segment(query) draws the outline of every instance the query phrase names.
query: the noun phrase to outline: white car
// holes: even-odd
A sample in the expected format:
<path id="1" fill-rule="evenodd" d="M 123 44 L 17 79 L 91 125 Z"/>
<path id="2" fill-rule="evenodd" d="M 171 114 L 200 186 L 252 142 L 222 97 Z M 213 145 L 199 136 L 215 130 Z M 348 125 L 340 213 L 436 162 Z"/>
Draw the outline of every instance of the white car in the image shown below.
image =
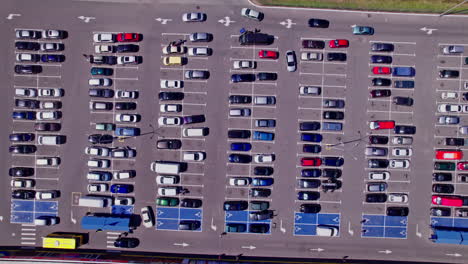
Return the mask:
<path id="1" fill-rule="evenodd" d="M 21 39 L 39 39 L 41 36 L 40 31 L 28 30 L 16 30 L 16 38 Z"/>
<path id="2" fill-rule="evenodd" d="M 97 147 L 93 146 L 91 147 L 86 147 L 85 149 L 85 153 L 88 155 L 96 156 L 107 157 L 110 155 L 110 148 L 104 147 Z"/>
<path id="3" fill-rule="evenodd" d="M 286 53 L 287 70 L 290 72 L 295 72 L 297 68 L 297 64 L 295 52 L 291 50 L 288 50 Z"/>
<path id="4" fill-rule="evenodd" d="M 392 151 L 392 155 L 395 156 L 411 156 L 412 154 L 412 149 L 406 148 L 394 148 Z"/>
<path id="5" fill-rule="evenodd" d="M 191 56 L 211 56 L 212 54 L 212 50 L 211 48 L 201 47 L 191 47 L 189 48 L 188 49 L 188 55 Z"/>
<path id="6" fill-rule="evenodd" d="M 467 135 L 468 133 L 468 126 L 462 126 L 459 128 L 459 132 L 464 135 Z"/>
<path id="7" fill-rule="evenodd" d="M 242 8 L 241 13 L 242 16 L 259 21 L 262 21 L 264 17 L 264 15 L 263 13 L 252 9 L 246 8 Z"/>
<path id="8" fill-rule="evenodd" d="M 158 124 L 161 126 L 166 126 L 164 125 L 171 126 L 179 126 L 183 124 L 183 119 L 180 117 L 160 117 L 158 120 Z"/>
<path id="9" fill-rule="evenodd" d="M 236 69 L 255 69 L 256 67 L 257 66 L 255 61 L 243 60 L 237 60 L 233 62 L 233 68 Z"/>
<path id="10" fill-rule="evenodd" d="M 300 94 L 303 95 L 320 95 L 321 93 L 321 89 L 320 87 L 310 86 L 301 86 L 299 89 Z"/>
<path id="11" fill-rule="evenodd" d="M 132 149 L 128 147 L 124 147 L 126 148 L 116 148 L 112 149 L 111 153 L 111 157 L 116 158 L 132 158 L 136 156 L 136 152 L 135 149 Z"/>
<path id="12" fill-rule="evenodd" d="M 206 158 L 206 154 L 204 152 L 194 151 L 187 151 L 183 153 L 183 160 L 186 161 L 202 161 Z"/>
<path id="13" fill-rule="evenodd" d="M 251 109 L 247 108 L 236 108 L 234 109 L 230 109 L 229 112 L 229 116 L 234 117 L 239 117 L 243 116 L 246 117 L 251 115 Z"/>
<path id="14" fill-rule="evenodd" d="M 159 188 L 158 189 L 158 195 L 163 196 L 174 196 L 180 193 L 180 187 L 161 187 Z"/>
<path id="15" fill-rule="evenodd" d="M 11 187 L 18 188 L 30 188 L 34 187 L 35 183 L 34 180 L 27 179 L 14 179 L 12 180 L 11 181 Z"/>
<path id="16" fill-rule="evenodd" d="M 16 96 L 27 97 L 36 97 L 38 93 L 37 94 L 37 89 L 33 88 L 16 88 L 15 90 L 15 94 Z"/>
<path id="17" fill-rule="evenodd" d="M 412 137 L 398 136 L 397 136 L 392 138 L 392 142 L 393 144 L 406 145 L 410 145 L 413 143 L 413 139 Z"/>
<path id="18" fill-rule="evenodd" d="M 36 165 L 39 166 L 47 166 L 56 167 L 61 163 L 61 159 L 58 157 L 37 157 L 36 160 Z"/>
<path id="19" fill-rule="evenodd" d="M 441 97 L 443 99 L 457 99 L 458 97 L 458 93 L 456 92 L 442 92 Z"/>
<path id="20" fill-rule="evenodd" d="M 388 202 L 397 203 L 407 203 L 408 201 L 408 195 L 406 194 L 394 193 L 390 193 L 392 194 L 388 194 Z"/>
<path id="21" fill-rule="evenodd" d="M 125 122 L 134 123 L 139 122 L 140 118 L 140 115 L 136 114 L 116 114 L 115 119 L 115 121 L 120 122 Z"/>
<path id="22" fill-rule="evenodd" d="M 156 178 L 156 183 L 158 184 L 162 184 L 166 185 L 168 184 L 170 185 L 179 183 L 180 178 L 178 177 L 180 176 L 164 175 L 158 175 Z"/>
<path id="23" fill-rule="evenodd" d="M 232 186 L 246 186 L 250 184 L 252 180 L 248 177 L 233 177 L 229 179 L 229 184 Z"/>
<path id="24" fill-rule="evenodd" d="M 177 80 L 162 80 L 164 79 L 160 80 L 160 84 L 161 88 L 183 88 L 183 81 Z"/>
<path id="25" fill-rule="evenodd" d="M 38 54 L 20 53 L 16 55 L 16 61 L 21 62 L 38 62 L 40 58 Z"/>
<path id="26" fill-rule="evenodd" d="M 440 104 L 438 107 L 438 111 L 442 113 L 451 112 L 461 112 L 462 108 L 460 105 L 452 104 Z"/>
<path id="27" fill-rule="evenodd" d="M 389 163 L 390 163 L 390 167 L 393 168 L 409 168 L 410 164 L 409 160 L 397 160 L 392 159 Z"/>
<path id="28" fill-rule="evenodd" d="M 38 200 L 42 200 L 58 198 L 60 194 L 59 193 L 59 192 L 55 190 L 50 190 L 52 191 L 36 191 L 35 198 Z"/>
<path id="29" fill-rule="evenodd" d="M 87 187 L 88 192 L 104 192 L 108 191 L 108 184 L 98 183 L 94 183 L 92 184 L 88 184 Z"/>
<path id="30" fill-rule="evenodd" d="M 301 60 L 308 61 L 322 61 L 323 59 L 323 54 L 318 52 L 305 52 L 301 53 Z"/>
<path id="31" fill-rule="evenodd" d="M 161 105 L 160 106 L 160 112 L 173 112 L 171 113 L 181 112 L 182 110 L 182 105 L 178 104 L 163 104 Z"/>
<path id="32" fill-rule="evenodd" d="M 44 97 L 62 97 L 64 94 L 64 90 L 60 88 L 41 88 L 37 91 L 39 91 L 39 96 Z"/>
<path id="33" fill-rule="evenodd" d="M 116 98 L 123 99 L 137 99 L 139 94 L 138 91 L 134 90 L 130 91 L 124 90 L 117 90 L 116 94 Z"/>
<path id="34" fill-rule="evenodd" d="M 39 111 L 37 112 L 36 113 L 36 119 L 39 120 L 56 120 L 60 118 L 61 116 L 61 112 L 59 111 Z"/>
<path id="35" fill-rule="evenodd" d="M 256 154 L 254 157 L 254 162 L 259 163 L 270 163 L 274 161 L 275 159 L 275 155 L 273 154 Z"/>
<path id="36" fill-rule="evenodd" d="M 136 200 L 132 197 L 126 197 L 120 196 L 122 197 L 116 197 L 114 201 L 114 205 L 133 205 L 135 201 Z"/>
<path id="37" fill-rule="evenodd" d="M 154 218 L 153 213 L 151 207 L 147 206 L 148 207 L 143 207 L 141 210 L 141 216 L 143 225 L 147 228 L 150 228 L 154 226 Z"/>
<path id="38" fill-rule="evenodd" d="M 88 84 L 91 86 L 103 86 L 105 87 L 112 86 L 112 79 L 108 78 L 91 78 L 90 80 L 89 78 Z"/>
<path id="39" fill-rule="evenodd" d="M 93 35 L 93 41 L 99 43 L 104 42 L 111 43 L 115 42 L 116 36 L 114 34 L 108 33 L 97 33 Z"/>
<path id="40" fill-rule="evenodd" d="M 137 57 L 135 56 L 118 56 L 117 59 L 117 64 L 121 65 L 130 64 L 137 64 L 138 62 Z"/>
<path id="41" fill-rule="evenodd" d="M 40 50 L 43 51 L 48 52 L 63 51 L 65 47 L 64 48 L 64 44 L 60 43 L 41 43 L 40 46 Z"/>
<path id="42" fill-rule="evenodd" d="M 338 236 L 339 231 L 338 227 L 333 226 L 329 226 L 323 225 L 324 226 L 318 225 L 316 228 L 316 235 L 319 236 L 330 237 L 334 237 Z"/>
<path id="43" fill-rule="evenodd" d="M 87 165 L 88 167 L 93 168 L 109 168 L 110 166 L 110 160 L 102 159 L 91 159 L 93 160 L 88 160 Z"/>
<path id="44" fill-rule="evenodd" d="M 114 46 L 110 45 L 96 45 L 95 48 L 95 53 L 113 53 L 114 51 Z"/>
<path id="45" fill-rule="evenodd" d="M 117 171 L 113 172 L 113 179 L 119 180 L 124 179 L 128 179 L 132 178 L 136 176 L 136 171 L 134 170 L 119 170 L 121 171 Z"/>
<path id="46" fill-rule="evenodd" d="M 40 101 L 39 108 L 42 109 L 60 109 L 62 105 L 60 101 Z"/>
<path id="47" fill-rule="evenodd" d="M 462 105 L 462 110 L 464 113 L 468 113 L 468 105 Z"/>
<path id="48" fill-rule="evenodd" d="M 168 45 L 170 46 L 163 47 L 162 52 L 167 55 L 170 54 L 185 54 L 187 51 L 187 47 L 181 46 L 176 46 Z"/>
<path id="49" fill-rule="evenodd" d="M 182 20 L 185 22 L 204 22 L 206 19 L 206 14 L 198 12 L 193 12 L 191 13 L 184 13 L 182 17 Z"/>
<path id="50" fill-rule="evenodd" d="M 42 37 L 46 39 L 61 39 L 65 38 L 65 32 L 61 30 L 46 29 L 48 30 L 42 30 Z"/>
<path id="51" fill-rule="evenodd" d="M 368 175 L 370 180 L 388 180 L 390 177 L 390 173 L 386 171 L 370 171 Z"/>

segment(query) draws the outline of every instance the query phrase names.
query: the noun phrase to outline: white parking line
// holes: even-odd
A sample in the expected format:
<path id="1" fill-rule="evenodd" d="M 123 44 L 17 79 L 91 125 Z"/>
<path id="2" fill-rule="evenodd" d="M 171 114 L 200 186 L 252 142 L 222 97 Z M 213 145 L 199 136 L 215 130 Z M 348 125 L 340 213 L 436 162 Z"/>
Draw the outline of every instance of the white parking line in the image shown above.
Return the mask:
<path id="1" fill-rule="evenodd" d="M 311 73 L 303 72 L 299 72 L 299 74 L 304 75 L 309 75 L 326 76 L 341 76 L 346 77 L 346 74 L 332 73 Z"/>
<path id="2" fill-rule="evenodd" d="M 136 81 L 140 79 L 137 77 L 133 78 L 127 77 L 115 77 L 111 79 L 116 80 L 131 80 Z"/>
<path id="3" fill-rule="evenodd" d="M 371 40 L 368 42 L 373 43 L 388 43 L 403 44 L 407 44 L 416 45 L 416 42 L 403 42 L 393 41 L 387 40 L 389 41 L 383 40 Z"/>
<path id="4" fill-rule="evenodd" d="M 278 50 L 278 48 L 276 47 L 270 47 L 254 46 L 230 46 L 231 49 L 236 49 L 234 48 L 241 49 L 246 49 L 263 50 Z"/>
<path id="5" fill-rule="evenodd" d="M 44 75 L 36 74 L 26 75 L 18 74 L 14 74 L 15 77 L 20 77 L 37 78 L 61 78 L 61 76 Z"/>

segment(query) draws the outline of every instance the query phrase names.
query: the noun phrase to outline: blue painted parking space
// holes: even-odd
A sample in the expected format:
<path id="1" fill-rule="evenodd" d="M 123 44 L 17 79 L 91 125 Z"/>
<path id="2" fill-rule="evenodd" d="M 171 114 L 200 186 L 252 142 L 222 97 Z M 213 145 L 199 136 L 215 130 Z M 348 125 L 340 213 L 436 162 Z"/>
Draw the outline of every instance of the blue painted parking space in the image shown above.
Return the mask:
<path id="1" fill-rule="evenodd" d="M 203 217 L 202 209 L 185 208 L 173 207 L 157 207 L 156 212 L 156 230 L 170 230 L 175 231 L 179 230 L 179 222 L 185 220 L 196 220 L 201 222 Z M 200 224 L 200 228 L 190 231 L 202 231 Z"/>
<path id="2" fill-rule="evenodd" d="M 122 205 L 116 205 L 112 206 L 112 214 L 123 215 L 132 215 L 134 211 L 134 206 Z"/>
<path id="3" fill-rule="evenodd" d="M 36 201 L 32 200 L 30 201 L 20 200 L 11 200 L 11 223 L 33 223 L 34 219 L 39 216 L 57 216 L 58 212 L 58 202 L 54 201 Z"/>
<path id="4" fill-rule="evenodd" d="M 170 219 L 178 219 L 179 217 L 179 208 L 160 208 L 162 207 L 158 208 L 156 213 L 158 220 L 159 218 Z"/>
<path id="5" fill-rule="evenodd" d="M 317 227 L 319 225 L 336 226 L 339 230 L 340 226 L 340 214 L 328 214 L 326 213 L 310 214 L 295 212 L 295 216 L 294 218 L 295 222 L 294 227 L 294 235 L 315 236 Z"/>
<path id="6" fill-rule="evenodd" d="M 363 215 L 363 219 L 361 229 L 361 237 L 378 238 L 390 238 L 407 239 L 407 217 L 397 216 L 375 215 Z"/>
<path id="7" fill-rule="evenodd" d="M 262 235 L 271 234 L 271 219 L 262 220 L 258 221 L 253 221 L 249 219 L 249 216 L 250 212 L 255 212 L 253 211 L 229 211 L 225 212 L 225 223 L 227 224 L 232 223 L 236 223 L 247 224 L 247 232 L 244 233 L 250 233 L 248 230 L 250 230 L 250 224 L 260 223 L 269 225 L 268 232 L 264 233 L 261 233 Z"/>
<path id="8" fill-rule="evenodd" d="M 161 230 L 178 230 L 178 228 L 179 220 L 175 219 L 159 219 L 157 222 L 156 229 Z"/>
<path id="9" fill-rule="evenodd" d="M 192 220 L 201 220 L 202 213 L 200 209 L 193 209 L 185 208 L 181 208 L 180 211 L 180 217 L 181 219 Z"/>
<path id="10" fill-rule="evenodd" d="M 468 219 L 464 218 L 454 218 L 454 227 L 463 228 L 468 228 Z"/>
<path id="11" fill-rule="evenodd" d="M 468 219 L 464 218 L 441 217 L 440 217 L 431 217 L 431 226 L 436 227 L 447 227 L 464 228 L 468 228 Z"/>

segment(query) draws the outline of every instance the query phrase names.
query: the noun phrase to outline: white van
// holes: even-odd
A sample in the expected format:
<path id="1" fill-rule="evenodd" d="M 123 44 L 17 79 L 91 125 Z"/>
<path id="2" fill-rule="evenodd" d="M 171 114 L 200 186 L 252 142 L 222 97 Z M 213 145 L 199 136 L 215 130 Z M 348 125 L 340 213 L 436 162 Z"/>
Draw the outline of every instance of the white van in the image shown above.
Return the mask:
<path id="1" fill-rule="evenodd" d="M 59 222 L 59 218 L 55 216 L 40 216 L 34 219 L 34 225 L 38 226 L 42 226 L 55 225 Z"/>
<path id="2" fill-rule="evenodd" d="M 442 49 L 443 54 L 459 54 L 464 52 L 464 47 L 462 46 L 453 45 L 451 46 L 447 46 Z"/>
<path id="3" fill-rule="evenodd" d="M 157 161 L 151 163 L 151 171 L 162 174 L 179 174 L 181 169 L 181 164 L 177 162 Z"/>
<path id="4" fill-rule="evenodd" d="M 390 173 L 386 171 L 373 171 L 369 172 L 369 179 L 374 180 L 388 180 L 390 176 Z"/>
<path id="5" fill-rule="evenodd" d="M 88 207 L 92 207 L 101 208 L 108 207 L 112 206 L 113 202 L 113 201 L 111 197 L 99 196 L 83 196 L 85 197 L 80 197 L 79 200 L 78 204 L 79 206 Z"/>
<path id="6" fill-rule="evenodd" d="M 158 189 L 158 195 L 163 196 L 176 196 L 180 191 L 180 187 L 161 187 L 159 188 Z"/>
<path id="7" fill-rule="evenodd" d="M 183 136 L 186 137 L 196 137 L 207 136 L 209 132 L 209 128 L 205 127 L 201 127 L 203 128 L 184 128 L 183 132 Z"/>
<path id="8" fill-rule="evenodd" d="M 63 144 L 64 142 L 64 137 L 59 135 L 39 135 L 37 139 L 37 143 L 40 145 L 56 145 Z"/>
<path id="9" fill-rule="evenodd" d="M 39 166 L 50 166 L 55 167 L 59 165 L 60 163 L 60 158 L 58 157 L 40 157 L 36 159 L 36 165 Z"/>
<path id="10" fill-rule="evenodd" d="M 318 225 L 316 229 L 316 235 L 319 236 L 335 237 L 338 236 L 338 231 L 339 231 L 337 227 L 331 226 L 326 226 Z"/>
<path id="11" fill-rule="evenodd" d="M 117 171 L 113 172 L 113 178 L 116 179 L 127 179 L 135 177 L 136 174 L 134 170 L 120 170 L 122 171 Z"/>

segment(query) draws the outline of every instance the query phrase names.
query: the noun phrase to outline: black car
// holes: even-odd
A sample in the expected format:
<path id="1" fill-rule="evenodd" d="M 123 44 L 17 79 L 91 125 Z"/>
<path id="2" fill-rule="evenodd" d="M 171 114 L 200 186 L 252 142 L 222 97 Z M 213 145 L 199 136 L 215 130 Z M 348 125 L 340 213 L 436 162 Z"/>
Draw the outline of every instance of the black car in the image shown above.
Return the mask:
<path id="1" fill-rule="evenodd" d="M 377 194 L 366 194 L 366 202 L 369 203 L 382 203 L 386 202 L 387 198 L 387 195 L 383 193 L 379 193 Z"/>
<path id="2" fill-rule="evenodd" d="M 406 207 L 387 207 L 387 208 L 386 212 L 387 216 L 408 216 L 409 212 L 409 209 Z"/>
<path id="3" fill-rule="evenodd" d="M 231 80 L 233 83 L 244 82 L 251 82 L 255 81 L 255 74 L 235 74 L 231 75 Z"/>
<path id="4" fill-rule="evenodd" d="M 320 192 L 305 191 L 301 191 L 299 192 L 298 193 L 298 200 L 319 200 L 320 198 Z"/>
<path id="5" fill-rule="evenodd" d="M 192 208 L 198 208 L 202 206 L 202 200 L 198 199 L 194 199 L 187 198 L 183 199 L 182 198 L 180 205 L 181 207 Z"/>
<path id="6" fill-rule="evenodd" d="M 387 89 L 375 89 L 370 92 L 371 98 L 386 97 L 390 97 L 391 95 L 391 90 Z"/>
<path id="7" fill-rule="evenodd" d="M 34 145 L 13 145 L 9 147 L 9 151 L 10 153 L 23 154 L 31 154 L 36 152 L 37 151 L 37 147 Z"/>
<path id="8" fill-rule="evenodd" d="M 462 96 L 461 96 L 464 101 L 468 101 L 468 93 L 463 93 Z"/>
<path id="9" fill-rule="evenodd" d="M 34 168 L 28 167 L 13 167 L 9 169 L 9 176 L 14 177 L 25 177 L 34 175 Z"/>
<path id="10" fill-rule="evenodd" d="M 15 106 L 19 108 L 34 109 L 38 109 L 40 104 L 41 103 L 37 100 L 19 99 L 15 99 Z"/>
<path id="11" fill-rule="evenodd" d="M 368 167 L 371 168 L 387 168 L 389 165 L 389 161 L 385 159 L 369 159 L 368 162 Z"/>
<path id="12" fill-rule="evenodd" d="M 329 178 L 329 179 L 322 181 L 321 186 L 323 192 L 329 192 L 327 191 L 333 192 L 336 190 L 341 188 L 342 184 L 343 183 L 339 180 L 333 178 Z"/>
<path id="13" fill-rule="evenodd" d="M 252 161 L 252 157 L 250 155 L 242 154 L 230 154 L 228 158 L 229 162 L 234 163 L 250 163 Z"/>
<path id="14" fill-rule="evenodd" d="M 463 146 L 465 143 L 465 139 L 461 138 L 445 138 L 445 145 L 450 146 Z"/>
<path id="15" fill-rule="evenodd" d="M 14 69 L 15 73 L 20 74 L 34 74 L 41 73 L 42 71 L 42 66 L 38 65 L 15 65 Z"/>
<path id="16" fill-rule="evenodd" d="M 120 53 L 129 52 L 138 52 L 139 50 L 139 46 L 134 44 L 121 44 L 123 45 L 118 45 L 116 51 Z"/>
<path id="17" fill-rule="evenodd" d="M 373 78 L 372 81 L 372 85 L 375 86 L 389 86 L 391 85 L 391 81 L 390 79 L 382 78 Z"/>
<path id="18" fill-rule="evenodd" d="M 137 108 L 137 104 L 133 102 L 116 102 L 115 105 L 115 110 L 135 110 Z"/>
<path id="19" fill-rule="evenodd" d="M 179 230 L 195 230 L 199 229 L 201 225 L 200 221 L 194 220 L 183 220 L 179 222 Z"/>
<path id="20" fill-rule="evenodd" d="M 191 115 L 193 116 L 189 116 L 183 117 L 183 123 L 186 124 L 201 123 L 205 122 L 205 116 L 203 115 Z"/>
<path id="21" fill-rule="evenodd" d="M 252 233 L 268 233 L 270 228 L 269 224 L 250 224 L 249 227 L 249 232 Z"/>
<path id="22" fill-rule="evenodd" d="M 61 62 L 65 61 L 65 57 L 64 55 L 56 54 L 45 54 L 41 56 L 41 61 L 44 62 L 52 62 L 50 63 L 57 62 Z"/>
<path id="23" fill-rule="evenodd" d="M 22 142 L 33 141 L 35 138 L 35 134 L 31 133 L 14 133 L 9 135 L 9 140 L 13 142 Z"/>
<path id="24" fill-rule="evenodd" d="M 394 132 L 396 134 L 415 134 L 416 132 L 416 127 L 414 126 L 397 125 L 396 127 L 395 125 Z"/>
<path id="25" fill-rule="evenodd" d="M 369 143 L 372 144 L 388 144 L 389 140 L 388 136 L 369 136 Z"/>
<path id="26" fill-rule="evenodd" d="M 320 49 L 324 49 L 325 45 L 325 42 L 320 40 L 310 40 L 306 39 L 302 41 L 302 46 L 303 48 Z"/>
<path id="27" fill-rule="evenodd" d="M 379 51 L 392 52 L 394 49 L 394 45 L 389 43 L 373 43 L 371 47 L 372 51 Z"/>
<path id="28" fill-rule="evenodd" d="M 459 76 L 459 71 L 455 70 L 441 70 L 439 73 L 439 77 L 444 78 L 458 78 Z"/>
<path id="29" fill-rule="evenodd" d="M 139 244 L 139 240 L 136 238 L 121 237 L 114 241 L 114 247 L 121 248 L 134 248 L 138 246 Z"/>
<path id="30" fill-rule="evenodd" d="M 343 120 L 344 118 L 344 114 L 343 112 L 335 111 L 324 111 L 323 113 L 323 117 L 324 119 L 339 120 Z"/>
<path id="31" fill-rule="evenodd" d="M 242 138 L 247 139 L 245 138 L 250 138 L 251 134 L 252 133 L 248 130 L 228 130 L 228 138 Z"/>
<path id="32" fill-rule="evenodd" d="M 433 192 L 436 193 L 443 193 L 450 194 L 454 192 L 454 186 L 450 184 L 433 184 L 432 189 Z"/>
<path id="33" fill-rule="evenodd" d="M 273 174 L 274 170 L 272 167 L 262 167 L 258 166 L 260 167 L 254 167 L 254 175 L 261 176 L 269 176 Z"/>
<path id="34" fill-rule="evenodd" d="M 308 131 L 319 130 L 321 126 L 320 122 L 301 122 L 299 127 L 301 131 Z"/>
<path id="35" fill-rule="evenodd" d="M 301 172 L 301 177 L 320 177 L 322 174 L 322 170 L 320 169 L 303 169 Z"/>
<path id="36" fill-rule="evenodd" d="M 61 129 L 61 124 L 59 123 L 37 123 L 34 125 L 34 129 L 37 131 L 60 131 Z"/>
<path id="37" fill-rule="evenodd" d="M 246 201 L 225 201 L 223 205 L 223 210 L 226 211 L 242 211 L 247 209 L 248 207 L 248 202 Z"/>
<path id="38" fill-rule="evenodd" d="M 314 144 L 312 145 L 306 144 L 304 145 L 303 146 L 303 152 L 308 153 L 320 153 L 321 151 L 322 150 L 320 145 L 316 145 Z"/>
<path id="39" fill-rule="evenodd" d="M 271 190 L 269 189 L 257 188 L 253 188 L 249 190 L 249 195 L 252 197 L 269 197 L 271 194 Z"/>
<path id="40" fill-rule="evenodd" d="M 30 200 L 35 198 L 35 196 L 36 192 L 32 190 L 14 190 L 12 193 L 12 198 L 17 199 L 21 199 Z"/>
<path id="41" fill-rule="evenodd" d="M 252 98 L 251 96 L 237 95 L 232 95 L 230 96 L 229 97 L 229 103 L 234 104 L 250 104 L 252 102 Z"/>
<path id="42" fill-rule="evenodd" d="M 34 51 L 39 50 L 40 46 L 39 43 L 32 42 L 28 42 L 18 41 L 20 42 L 15 42 L 15 48 L 19 50 L 27 50 Z"/>
<path id="43" fill-rule="evenodd" d="M 300 212 L 305 213 L 319 213 L 321 210 L 321 205 L 319 204 L 301 204 L 300 207 Z"/>
<path id="44" fill-rule="evenodd" d="M 162 139 L 157 141 L 157 149 L 180 149 L 182 145 L 182 144 L 181 140 L 175 139 Z"/>
<path id="45" fill-rule="evenodd" d="M 430 209 L 430 215 L 433 216 L 451 216 L 451 209 L 446 207 L 435 207 Z"/>
<path id="46" fill-rule="evenodd" d="M 392 57 L 390 56 L 374 55 L 372 55 L 371 58 L 371 63 L 383 63 L 388 64 L 392 63 Z"/>
<path id="47" fill-rule="evenodd" d="M 297 179 L 297 184 L 298 188 L 316 188 L 320 187 L 320 180 L 310 179 L 299 179 L 298 181 Z"/>
<path id="48" fill-rule="evenodd" d="M 414 100 L 410 97 L 403 97 L 397 96 L 393 98 L 393 103 L 397 105 L 408 106 L 412 106 L 414 102 Z"/>
<path id="49" fill-rule="evenodd" d="M 261 81 L 266 81 L 268 80 L 273 81 L 277 80 L 277 75 L 276 73 L 266 72 L 261 72 L 257 74 L 257 79 Z"/>
<path id="50" fill-rule="evenodd" d="M 308 22 L 309 27 L 326 28 L 330 27 L 329 26 L 329 22 L 328 20 L 312 18 L 313 19 L 309 19 Z"/>
<path id="51" fill-rule="evenodd" d="M 328 53 L 327 56 L 327 61 L 346 61 L 347 59 L 347 55 L 344 53 Z"/>
<path id="52" fill-rule="evenodd" d="M 160 92 L 158 96 L 159 96 L 159 99 L 163 101 L 172 100 L 183 100 L 184 98 L 184 93 L 180 92 Z"/>
<path id="53" fill-rule="evenodd" d="M 113 98 L 115 94 L 113 89 L 89 89 L 89 96 L 92 97 L 109 98 Z"/>
<path id="54" fill-rule="evenodd" d="M 344 163 L 344 159 L 340 157 L 323 157 L 322 159 L 323 165 L 328 166 L 342 166 Z"/>
<path id="55" fill-rule="evenodd" d="M 395 81 L 394 82 L 394 87 L 397 88 L 414 88 L 414 81 L 410 80 L 397 80 Z"/>
<path id="56" fill-rule="evenodd" d="M 88 141 L 93 144 L 110 144 L 112 143 L 114 138 L 112 135 L 106 134 L 93 134 L 88 136 Z"/>
<path id="57" fill-rule="evenodd" d="M 323 169 L 322 177 L 333 178 L 340 178 L 342 175 L 342 170 L 338 169 L 334 169 L 326 168 L 327 169 Z"/>

